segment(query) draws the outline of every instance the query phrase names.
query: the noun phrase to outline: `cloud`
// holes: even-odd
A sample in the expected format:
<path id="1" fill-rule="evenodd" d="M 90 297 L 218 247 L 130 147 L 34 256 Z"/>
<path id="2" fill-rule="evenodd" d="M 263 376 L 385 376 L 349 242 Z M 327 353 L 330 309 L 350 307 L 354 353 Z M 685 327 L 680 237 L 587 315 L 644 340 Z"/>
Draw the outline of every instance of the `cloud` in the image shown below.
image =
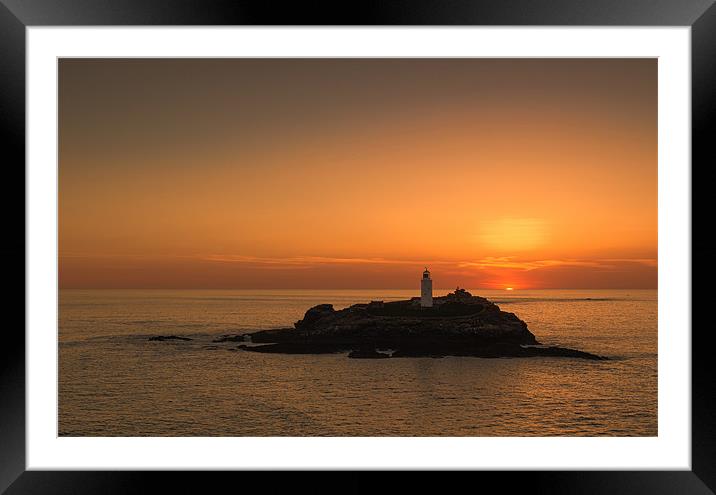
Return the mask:
<path id="1" fill-rule="evenodd" d="M 463 261 L 435 260 L 410 260 L 379 258 L 354 258 L 307 256 L 283 257 L 263 257 L 243 255 L 221 255 L 217 254 L 204 256 L 200 258 L 206 261 L 228 263 L 241 263 L 281 268 L 304 268 L 326 265 L 395 265 L 414 266 L 418 265 L 439 266 L 445 269 L 464 269 L 468 268 L 487 269 L 504 269 L 528 271 L 560 267 L 581 267 L 601 269 L 617 269 L 619 265 L 631 263 L 655 267 L 657 263 L 657 259 L 643 258 L 634 259 L 624 258 L 618 258 L 587 260 L 579 259 L 559 259 L 521 260 L 514 257 L 487 257 L 476 260 Z"/>
<path id="2" fill-rule="evenodd" d="M 336 265 L 417 266 L 440 267 L 444 272 L 465 273 L 465 270 L 475 269 L 482 270 L 514 270 L 527 272 L 552 268 L 569 267 L 579 267 L 606 270 L 616 270 L 630 264 L 636 264 L 651 267 L 657 267 L 657 258 L 625 258 L 583 259 L 523 259 L 512 256 L 498 257 L 486 257 L 474 260 L 412 260 L 381 258 L 307 256 L 267 257 L 244 255 L 216 254 L 182 255 L 171 254 L 163 255 L 135 255 L 131 254 L 97 255 L 69 253 L 63 255 L 59 258 L 77 259 L 88 258 L 142 260 L 159 260 L 180 259 L 219 263 L 241 264 L 268 269 L 306 269 L 315 267 Z"/>
<path id="3" fill-rule="evenodd" d="M 601 260 L 605 262 L 624 263 L 634 263 L 652 267 L 658 267 L 658 260 L 655 258 L 638 258 L 634 259 L 622 258 L 615 258 L 613 259 L 607 259 Z"/>
<path id="4" fill-rule="evenodd" d="M 293 267 L 325 265 L 406 265 L 410 266 L 421 265 L 437 265 L 454 264 L 454 262 L 441 261 L 409 260 L 378 258 L 353 258 L 306 256 L 284 257 L 263 257 L 243 255 L 229 255 L 216 254 L 201 256 L 201 260 L 228 263 L 242 263 L 271 266 L 272 265 L 280 265 L 288 267 Z"/>
<path id="5" fill-rule="evenodd" d="M 633 263 L 656 267 L 657 263 L 657 259 L 598 259 L 592 260 L 570 259 L 523 260 L 518 260 L 513 257 L 487 257 L 482 259 L 474 261 L 461 262 L 458 266 L 465 268 L 492 269 L 509 269 L 523 271 L 530 271 L 548 268 L 563 267 L 582 267 L 602 269 L 616 269 L 618 264 Z"/>

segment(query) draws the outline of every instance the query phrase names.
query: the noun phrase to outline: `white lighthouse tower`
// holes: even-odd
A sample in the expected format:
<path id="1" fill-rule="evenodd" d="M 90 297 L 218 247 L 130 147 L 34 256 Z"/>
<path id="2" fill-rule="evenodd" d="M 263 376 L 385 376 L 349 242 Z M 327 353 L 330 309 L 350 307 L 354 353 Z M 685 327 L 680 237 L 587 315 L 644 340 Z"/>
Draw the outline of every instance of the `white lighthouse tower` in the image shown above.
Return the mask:
<path id="1" fill-rule="evenodd" d="M 433 307 L 432 286 L 432 280 L 430 277 L 430 273 L 426 266 L 421 281 L 421 294 L 420 303 L 421 307 Z"/>

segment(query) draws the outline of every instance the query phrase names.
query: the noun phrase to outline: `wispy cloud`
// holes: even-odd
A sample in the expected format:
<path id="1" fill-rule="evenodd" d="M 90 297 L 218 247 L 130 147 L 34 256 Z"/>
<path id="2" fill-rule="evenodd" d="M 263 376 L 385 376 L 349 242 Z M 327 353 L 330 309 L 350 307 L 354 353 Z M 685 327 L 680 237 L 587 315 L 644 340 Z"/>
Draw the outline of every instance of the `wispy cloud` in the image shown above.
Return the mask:
<path id="1" fill-rule="evenodd" d="M 333 265 L 362 265 L 366 264 L 377 265 L 418 265 L 422 264 L 435 265 L 455 264 L 455 262 L 430 260 L 407 260 L 382 258 L 338 257 L 305 256 L 283 257 L 263 257 L 244 255 L 235 255 L 213 254 L 200 257 L 202 260 L 207 261 L 230 263 L 245 263 L 263 265 L 278 265 L 291 267 L 298 266 Z"/>
<path id="2" fill-rule="evenodd" d="M 603 269 L 616 269 L 620 265 L 631 263 L 649 266 L 657 266 L 657 260 L 648 258 L 631 259 L 627 258 L 599 259 L 592 260 L 574 259 L 552 259 L 530 260 L 518 259 L 514 257 L 487 257 L 475 260 L 452 261 L 448 260 L 410 260 L 379 258 L 355 258 L 306 256 L 284 257 L 262 257 L 242 255 L 217 255 L 202 256 L 205 261 L 228 263 L 242 263 L 267 266 L 292 268 L 309 267 L 324 265 L 400 265 L 413 266 L 417 265 L 440 266 L 446 268 L 470 269 L 506 269 L 528 271 L 558 267 L 581 267 Z"/>
<path id="3" fill-rule="evenodd" d="M 444 270 L 456 270 L 463 273 L 467 270 L 507 270 L 528 271 L 565 267 L 579 267 L 606 270 L 617 270 L 627 264 L 635 264 L 653 267 L 657 267 L 657 258 L 615 258 L 593 259 L 526 259 L 515 257 L 486 257 L 473 260 L 412 260 L 375 257 L 370 258 L 354 257 L 304 256 L 267 257 L 248 255 L 212 254 L 179 255 L 175 254 L 159 255 L 142 255 L 128 254 L 98 255 L 75 253 L 65 253 L 60 258 L 77 259 L 129 259 L 139 261 L 143 260 L 178 259 L 231 264 L 241 264 L 268 269 L 306 269 L 315 267 L 337 265 L 413 266 L 440 267 Z"/>
<path id="4" fill-rule="evenodd" d="M 657 267 L 659 261 L 655 258 L 636 258 L 632 259 L 626 258 L 615 258 L 611 259 L 607 259 L 601 260 L 605 262 L 622 263 L 633 263 L 640 264 L 652 267 Z"/>
<path id="5" fill-rule="evenodd" d="M 458 265 L 463 268 L 494 269 L 508 269 L 524 271 L 530 271 L 548 268 L 563 267 L 583 267 L 603 269 L 616 269 L 618 264 L 633 263 L 651 266 L 657 266 L 657 261 L 654 259 L 598 259 L 592 260 L 570 259 L 521 260 L 516 259 L 513 257 L 487 257 L 479 260 L 462 262 Z"/>

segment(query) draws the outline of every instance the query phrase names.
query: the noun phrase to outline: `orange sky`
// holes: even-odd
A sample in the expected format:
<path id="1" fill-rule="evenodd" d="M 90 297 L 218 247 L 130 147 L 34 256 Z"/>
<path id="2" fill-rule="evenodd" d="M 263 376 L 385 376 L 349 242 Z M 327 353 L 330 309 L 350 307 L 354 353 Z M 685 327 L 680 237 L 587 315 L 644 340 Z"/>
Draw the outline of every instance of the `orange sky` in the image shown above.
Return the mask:
<path id="1" fill-rule="evenodd" d="M 59 266 L 61 288 L 416 288 L 424 265 L 431 267 L 435 287 L 518 288 L 656 288 L 657 276 L 657 62 L 653 59 L 329 59 L 117 60 L 60 60 Z"/>

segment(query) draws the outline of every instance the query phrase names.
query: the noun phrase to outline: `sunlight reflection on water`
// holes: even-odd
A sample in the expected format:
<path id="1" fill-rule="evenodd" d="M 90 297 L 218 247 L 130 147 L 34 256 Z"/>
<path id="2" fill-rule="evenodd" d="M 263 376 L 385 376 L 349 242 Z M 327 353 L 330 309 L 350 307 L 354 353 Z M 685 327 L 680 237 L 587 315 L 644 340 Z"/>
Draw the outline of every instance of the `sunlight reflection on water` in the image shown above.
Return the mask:
<path id="1" fill-rule="evenodd" d="M 236 343 L 211 343 L 219 335 L 292 325 L 312 305 L 329 301 L 338 308 L 373 299 L 394 300 L 413 296 L 412 291 L 96 291 L 62 290 L 60 296 L 60 352 L 59 435 L 82 436 L 508 436 L 598 435 L 657 436 L 657 291 L 513 291 L 471 291 L 496 301 L 503 310 L 518 314 L 542 343 L 561 345 L 608 356 L 613 359 L 601 362 L 562 358 L 498 359 L 471 358 L 354 360 L 341 355 L 276 355 L 232 351 Z M 148 342 L 149 335 L 188 335 L 193 341 Z"/>

